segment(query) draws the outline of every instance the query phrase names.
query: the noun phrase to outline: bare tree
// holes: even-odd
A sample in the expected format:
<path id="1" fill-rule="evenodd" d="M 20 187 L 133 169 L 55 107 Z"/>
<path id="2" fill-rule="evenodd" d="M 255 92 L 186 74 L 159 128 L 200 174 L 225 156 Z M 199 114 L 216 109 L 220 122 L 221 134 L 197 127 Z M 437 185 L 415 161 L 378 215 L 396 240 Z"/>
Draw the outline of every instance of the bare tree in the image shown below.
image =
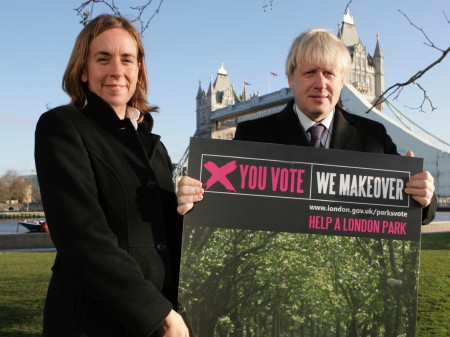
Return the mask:
<path id="1" fill-rule="evenodd" d="M 17 200 L 17 185 L 18 175 L 16 171 L 14 170 L 8 170 L 0 179 L 4 191 L 3 198 L 4 201 L 9 200 Z"/>
<path id="2" fill-rule="evenodd" d="M 423 111 L 424 104 L 428 102 L 432 110 L 436 109 L 426 91 L 417 81 L 420 78 L 426 73 L 442 61 L 447 55 L 450 51 L 450 46 L 445 49 L 440 48 L 435 45 L 427 35 L 424 30 L 413 23 L 406 14 L 399 10 L 399 11 L 408 21 L 412 26 L 421 32 L 424 36 L 427 41 L 423 43 L 430 47 L 439 51 L 440 55 L 436 60 L 427 66 L 422 70 L 420 70 L 416 73 L 410 78 L 406 81 L 397 83 L 391 86 L 383 92 L 373 104 L 371 108 L 367 112 L 376 106 L 386 101 L 390 97 L 395 94 L 394 99 L 397 99 L 404 88 L 409 85 L 412 84 L 418 87 L 422 91 L 423 95 L 423 99 L 420 105 L 414 108 L 410 107 L 408 108 L 417 109 Z M 446 22 L 450 24 L 450 21 L 443 10 L 443 14 L 446 20 Z"/>
<path id="3" fill-rule="evenodd" d="M 3 202 L 7 200 L 8 198 L 8 188 L 4 180 L 0 178 L 0 202 Z"/>
<path id="4" fill-rule="evenodd" d="M 0 179 L 0 201 L 6 202 L 4 201 L 16 200 L 20 202 L 30 202 L 36 200 L 32 197 L 38 197 L 39 200 L 41 198 L 36 195 L 33 196 L 33 192 L 35 188 L 33 185 L 36 185 L 32 182 L 23 177 L 18 175 L 17 171 L 13 170 L 8 170 Z"/>
<path id="5" fill-rule="evenodd" d="M 26 198 L 27 199 L 30 199 L 26 196 L 30 193 L 27 193 L 30 188 L 29 184 L 25 183 L 25 181 L 19 177 L 16 177 L 12 182 L 9 189 L 10 189 L 10 199 L 12 200 L 16 200 L 20 202 L 24 202 Z"/>
<path id="6" fill-rule="evenodd" d="M 94 8 L 97 4 L 101 4 L 105 6 L 114 14 L 119 16 L 123 16 L 121 9 L 117 6 L 114 0 L 87 0 L 81 4 L 78 8 L 74 9 L 81 18 L 80 24 L 85 25 L 90 21 L 93 15 Z M 137 14 L 132 21 L 138 23 L 140 28 L 140 34 L 142 35 L 148 27 L 153 18 L 158 14 L 164 1 L 164 0 L 156 0 L 156 7 L 150 16 L 148 16 L 146 10 L 150 8 L 154 0 L 147 0 L 147 2 L 141 5 L 135 7 L 131 6 L 129 7 L 133 12 Z"/>

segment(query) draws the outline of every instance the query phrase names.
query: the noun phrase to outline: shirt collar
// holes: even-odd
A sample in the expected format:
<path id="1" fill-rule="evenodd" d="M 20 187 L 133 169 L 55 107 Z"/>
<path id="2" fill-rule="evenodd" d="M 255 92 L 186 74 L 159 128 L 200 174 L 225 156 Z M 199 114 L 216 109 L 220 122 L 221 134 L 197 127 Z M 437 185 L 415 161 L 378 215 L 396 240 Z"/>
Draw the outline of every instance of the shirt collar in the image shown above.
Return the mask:
<path id="1" fill-rule="evenodd" d="M 138 120 L 140 116 L 140 112 L 138 109 L 128 106 L 127 107 L 125 114 L 125 118 L 129 118 L 135 129 L 137 130 L 138 124 Z"/>
<path id="2" fill-rule="evenodd" d="M 298 116 L 299 120 L 305 131 L 309 129 L 309 128 L 314 125 L 318 123 L 314 121 L 313 121 L 300 110 L 295 102 L 294 103 L 294 110 Z M 330 130 L 334 115 L 335 109 L 333 109 L 331 113 L 323 120 L 320 123 L 325 126 L 327 130 Z"/>

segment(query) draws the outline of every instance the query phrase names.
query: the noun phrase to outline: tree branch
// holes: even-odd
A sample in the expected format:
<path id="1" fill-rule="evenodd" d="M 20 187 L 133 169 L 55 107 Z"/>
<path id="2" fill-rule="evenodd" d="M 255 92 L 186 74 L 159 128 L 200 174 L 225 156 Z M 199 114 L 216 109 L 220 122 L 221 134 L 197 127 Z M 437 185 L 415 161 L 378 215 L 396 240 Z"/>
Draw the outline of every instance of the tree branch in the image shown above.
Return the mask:
<path id="1" fill-rule="evenodd" d="M 443 51 L 441 56 L 436 60 L 424 69 L 419 71 L 406 81 L 402 83 L 397 83 L 393 85 L 384 91 L 376 101 L 372 105 L 368 112 L 373 108 L 378 105 L 386 101 L 390 97 L 397 92 L 398 92 L 394 99 L 397 99 L 399 95 L 405 86 L 412 84 L 418 85 L 419 88 L 424 91 L 426 97 L 426 93 L 421 86 L 417 84 L 417 80 L 423 76 L 427 72 L 436 65 L 440 63 L 447 55 L 450 51 L 450 47 L 449 47 Z M 428 96 L 427 95 L 427 100 L 431 102 Z"/>
<path id="2" fill-rule="evenodd" d="M 423 33 L 428 43 L 423 42 L 426 45 L 442 52 L 441 56 L 432 63 L 428 65 L 424 70 L 420 70 L 409 79 L 402 83 L 397 83 L 391 86 L 382 93 L 375 101 L 366 113 L 370 112 L 373 108 L 380 104 L 384 102 L 390 97 L 395 94 L 394 99 L 397 99 L 405 86 L 412 84 L 416 85 L 423 92 L 424 98 L 420 106 L 414 109 L 419 109 L 424 112 L 423 107 L 426 101 L 428 101 L 432 109 L 432 110 L 437 109 L 433 105 L 431 100 L 427 94 L 426 90 L 416 81 L 420 78 L 431 69 L 442 61 L 447 55 L 450 51 L 450 46 L 444 50 L 434 45 L 434 44 L 428 37 L 424 30 L 419 27 L 413 23 L 408 17 L 408 16 L 399 10 L 400 13 L 408 20 L 411 25 Z M 444 12 L 443 12 L 446 19 L 449 24 L 450 22 Z"/>
<path id="3" fill-rule="evenodd" d="M 428 42 L 428 44 L 424 42 L 425 45 L 429 46 L 438 50 L 442 52 L 443 52 L 443 50 L 435 46 L 433 42 L 429 39 L 427 35 L 422 28 L 419 27 L 412 22 L 406 14 L 405 14 L 400 10 L 398 10 L 409 22 L 413 27 L 422 32 L 422 33 Z"/>
<path id="4" fill-rule="evenodd" d="M 425 112 L 423 109 L 423 105 L 424 105 L 426 101 L 428 101 L 431 107 L 432 111 L 436 109 L 433 104 L 431 100 L 427 94 L 427 92 L 419 83 L 415 82 L 412 83 L 417 86 L 422 90 L 423 94 L 423 99 L 421 104 L 417 107 L 413 107 L 405 106 L 411 109 L 421 110 L 419 111 L 424 112 Z"/>
<path id="5" fill-rule="evenodd" d="M 450 21 L 445 12 L 444 10 L 443 13 L 443 14 L 446 19 L 447 23 L 449 23 L 450 25 Z"/>
<path id="6" fill-rule="evenodd" d="M 271 11 L 272 9 L 273 1 L 275 0 L 269 0 L 269 4 L 267 4 L 267 0 L 264 0 L 264 2 L 263 9 L 265 13 L 266 11 L 266 10 L 269 6 L 270 8 Z"/>
<path id="7" fill-rule="evenodd" d="M 121 15 L 119 9 L 115 6 L 114 1 L 114 0 L 107 1 L 103 0 L 90 0 L 83 2 L 78 8 L 74 9 L 77 13 L 78 16 L 82 16 L 82 20 L 80 23 L 84 25 L 86 25 L 89 21 L 93 11 L 94 5 L 94 4 L 98 3 L 102 3 L 106 6 L 116 15 Z M 90 5 L 91 5 L 91 10 L 89 11 L 85 9 L 85 8 Z"/>
<path id="8" fill-rule="evenodd" d="M 133 7 L 129 7 L 134 10 L 137 10 L 139 13 L 138 17 L 134 20 L 132 21 L 138 21 L 140 24 L 140 32 L 142 36 L 144 32 L 148 27 L 151 21 L 159 12 L 161 7 L 164 0 L 160 0 L 158 7 L 147 21 L 142 20 L 142 16 L 147 7 L 151 4 L 153 0 L 149 0 L 147 4 L 141 6 Z"/>
<path id="9" fill-rule="evenodd" d="M 94 6 L 97 4 L 102 4 L 109 8 L 110 11 L 115 15 L 119 16 L 123 16 L 119 8 L 115 3 L 114 0 L 87 0 L 81 4 L 78 8 L 74 9 L 81 18 L 80 23 L 84 26 L 90 21 L 93 15 Z M 135 19 L 131 20 L 133 22 L 138 22 L 140 27 L 140 34 L 142 35 L 148 29 L 149 25 L 152 20 L 159 12 L 164 1 L 165 0 L 159 0 L 157 7 L 152 15 L 148 19 L 144 19 L 144 13 L 148 7 L 152 4 L 153 0 L 148 0 L 146 4 L 140 6 L 132 7 L 128 7 L 132 10 L 137 11 L 138 14 Z"/>

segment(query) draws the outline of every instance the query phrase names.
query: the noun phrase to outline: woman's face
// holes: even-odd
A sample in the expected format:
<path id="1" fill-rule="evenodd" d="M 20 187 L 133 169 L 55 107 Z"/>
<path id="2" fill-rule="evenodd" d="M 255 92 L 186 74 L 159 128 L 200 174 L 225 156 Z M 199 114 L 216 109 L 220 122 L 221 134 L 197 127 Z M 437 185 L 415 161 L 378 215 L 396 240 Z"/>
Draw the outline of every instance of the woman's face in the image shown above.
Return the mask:
<path id="1" fill-rule="evenodd" d="M 103 32 L 90 42 L 87 63 L 82 73 L 81 78 L 82 82 L 87 82 L 89 89 L 110 104 L 120 118 L 124 119 L 127 104 L 135 92 L 139 73 L 138 52 L 137 44 L 134 38 L 125 30 L 121 28 L 112 28 Z"/>

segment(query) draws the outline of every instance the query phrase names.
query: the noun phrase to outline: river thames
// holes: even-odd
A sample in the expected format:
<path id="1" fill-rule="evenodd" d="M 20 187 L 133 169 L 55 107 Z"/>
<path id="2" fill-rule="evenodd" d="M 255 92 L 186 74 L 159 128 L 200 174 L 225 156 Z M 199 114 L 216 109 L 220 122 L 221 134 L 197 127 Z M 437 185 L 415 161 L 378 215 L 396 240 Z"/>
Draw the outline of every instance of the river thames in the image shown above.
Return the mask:
<path id="1" fill-rule="evenodd" d="M 18 220 L 23 221 L 26 219 L 1 219 L 0 222 L 0 235 L 5 234 L 16 234 L 25 233 L 29 231 L 24 227 L 20 225 L 18 225 Z M 34 221 L 45 220 L 42 218 L 35 218 L 31 219 L 31 218 L 26 220 L 30 221 Z"/>

